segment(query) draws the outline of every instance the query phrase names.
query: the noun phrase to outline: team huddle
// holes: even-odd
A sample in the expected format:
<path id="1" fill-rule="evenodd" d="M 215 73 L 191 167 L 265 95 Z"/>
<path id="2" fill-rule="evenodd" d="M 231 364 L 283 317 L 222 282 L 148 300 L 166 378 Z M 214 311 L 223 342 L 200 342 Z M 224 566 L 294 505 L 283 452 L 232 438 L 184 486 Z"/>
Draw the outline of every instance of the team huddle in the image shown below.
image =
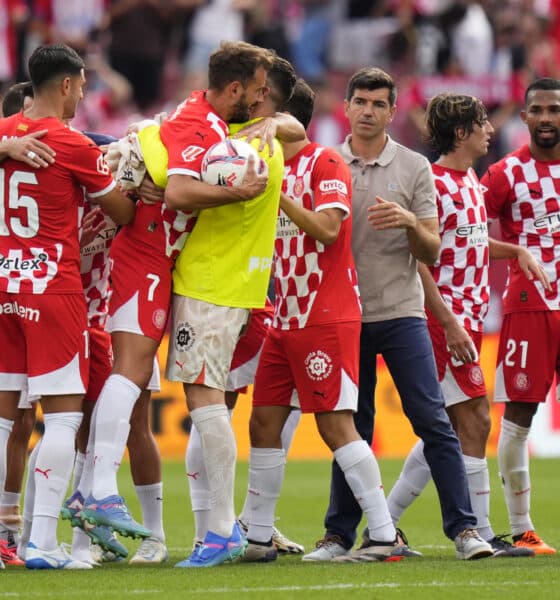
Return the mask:
<path id="1" fill-rule="evenodd" d="M 427 133 L 439 157 L 433 165 L 386 134 L 396 109 L 396 86 L 390 75 L 375 67 L 362 68 L 349 79 L 344 105 L 352 131 L 338 151 L 315 144 L 305 133 L 313 114 L 314 93 L 284 58 L 246 42 L 225 42 L 210 55 L 207 89 L 193 92 L 173 113 L 134 123 L 120 140 L 70 127 L 85 81 L 83 60 L 67 45 L 40 46 L 29 59 L 30 86 L 16 85 L 6 96 L 0 121 L 0 348 L 0 402 L 0 564 L 24 564 L 29 569 L 84 569 L 129 556 L 116 534 L 143 540 L 130 564 L 157 564 L 168 560 L 162 514 L 163 490 L 160 455 L 149 422 L 150 394 L 160 386 L 156 355 L 166 328 L 171 332 L 165 377 L 182 382 L 192 425 L 185 458 L 196 534 L 191 552 L 176 568 L 212 567 L 229 561 L 272 562 L 282 553 L 302 554 L 305 562 L 384 562 L 420 557 L 397 526 L 402 513 L 433 477 L 439 497 L 444 534 L 454 543 L 458 560 L 556 553 L 536 533 L 530 515 L 528 435 L 538 404 L 545 401 L 558 367 L 558 295 L 560 171 L 560 81 L 541 78 L 527 88 L 522 116 L 532 136 L 529 143 L 490 167 L 480 182 L 472 165 L 486 153 L 493 130 L 483 103 L 469 95 L 441 94 L 432 98 L 426 110 Z M 302 411 L 313 414 L 321 437 L 333 453 L 330 502 L 325 519 L 326 533 L 309 554 L 273 526 L 288 450 Z M 489 405 L 479 358 L 489 298 L 488 267 L 491 259 L 510 260 L 498 359 L 495 400 L 506 404 L 498 446 L 498 459 L 513 540 L 495 534 L 489 521 L 489 477 L 485 450 L 490 428 Z M 372 446 L 377 355 L 382 354 L 400 395 L 404 411 L 419 438 L 387 498 Z M 250 433 L 249 486 L 241 514 L 234 510 L 236 445 L 230 419 L 239 392 L 254 383 Z M 230 151 L 239 137 L 256 149 L 238 185 L 206 182 L 207 158 L 218 143 Z M 117 472 L 127 446 L 143 523 L 132 517 L 117 487 Z M 44 433 L 29 458 L 23 513 L 19 513 L 24 465 L 38 401 L 44 414 Z M 56 531 L 60 515 L 73 526 L 72 547 L 58 543 Z M 499 220 L 504 242 L 488 237 L 488 219 Z M 361 516 L 368 521 L 359 546 L 354 549 Z M 274 280 L 274 300 L 267 299 L 271 274 Z"/>

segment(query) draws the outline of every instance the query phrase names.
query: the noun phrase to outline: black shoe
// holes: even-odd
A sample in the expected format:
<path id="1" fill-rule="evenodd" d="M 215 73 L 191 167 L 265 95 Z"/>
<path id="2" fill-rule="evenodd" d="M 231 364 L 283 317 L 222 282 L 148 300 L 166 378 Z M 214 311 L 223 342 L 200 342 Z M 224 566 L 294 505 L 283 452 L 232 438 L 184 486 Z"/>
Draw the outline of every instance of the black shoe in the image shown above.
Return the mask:
<path id="1" fill-rule="evenodd" d="M 529 548 L 523 547 L 516 547 L 506 540 L 507 535 L 498 535 L 488 541 L 494 550 L 494 558 L 503 557 L 530 557 L 535 555 L 535 552 Z"/>

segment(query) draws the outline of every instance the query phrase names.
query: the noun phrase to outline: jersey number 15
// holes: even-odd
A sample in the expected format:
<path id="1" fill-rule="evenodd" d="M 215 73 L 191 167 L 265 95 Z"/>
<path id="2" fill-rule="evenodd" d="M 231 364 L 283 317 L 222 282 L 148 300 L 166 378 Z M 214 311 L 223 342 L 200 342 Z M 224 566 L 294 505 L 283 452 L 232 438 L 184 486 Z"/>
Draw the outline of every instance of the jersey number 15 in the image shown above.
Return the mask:
<path id="1" fill-rule="evenodd" d="M 35 199 L 27 195 L 20 195 L 19 188 L 19 184 L 25 184 L 38 185 L 37 176 L 31 172 L 14 171 L 6 183 L 6 173 L 4 169 L 0 169 L 0 236 L 8 236 L 12 234 L 21 238 L 32 238 L 37 234 L 39 227 L 39 214 L 38 205 Z M 7 217 L 7 211 L 25 210 L 27 214 L 25 220 L 18 216 Z"/>

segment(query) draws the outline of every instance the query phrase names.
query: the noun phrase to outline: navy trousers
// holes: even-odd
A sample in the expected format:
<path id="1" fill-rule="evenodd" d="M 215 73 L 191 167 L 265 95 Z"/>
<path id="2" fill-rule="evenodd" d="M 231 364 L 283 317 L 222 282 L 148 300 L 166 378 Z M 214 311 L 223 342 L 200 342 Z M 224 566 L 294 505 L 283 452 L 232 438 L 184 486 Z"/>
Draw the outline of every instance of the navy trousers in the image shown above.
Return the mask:
<path id="1" fill-rule="evenodd" d="M 399 393 L 404 411 L 415 432 L 424 442 L 424 451 L 439 497 L 445 534 L 453 540 L 462 529 L 476 527 L 476 518 L 472 512 L 465 469 L 458 440 L 447 415 L 438 379 L 431 341 L 425 320 L 420 318 L 401 318 L 387 321 L 362 324 L 360 346 L 360 365 L 358 410 L 354 416 L 355 424 L 360 435 L 371 445 L 374 422 L 374 395 L 376 383 L 376 355 L 382 355 Z M 356 538 L 356 530 L 362 518 L 362 512 L 352 493 L 338 464 L 333 460 L 331 483 L 330 502 L 325 519 L 327 535 L 339 535 L 347 548 L 352 548 Z"/>

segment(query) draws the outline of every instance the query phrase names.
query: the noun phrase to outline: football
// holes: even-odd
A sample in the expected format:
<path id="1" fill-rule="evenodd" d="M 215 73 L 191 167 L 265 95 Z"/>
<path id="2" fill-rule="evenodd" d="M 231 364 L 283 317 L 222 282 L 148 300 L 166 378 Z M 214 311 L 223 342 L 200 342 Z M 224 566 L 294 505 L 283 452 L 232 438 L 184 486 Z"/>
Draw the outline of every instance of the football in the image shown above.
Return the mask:
<path id="1" fill-rule="evenodd" d="M 258 174 L 263 173 L 266 168 L 266 163 L 260 157 L 255 148 L 245 141 L 237 139 L 226 139 L 215 144 L 207 151 L 203 159 L 201 170 L 201 176 L 203 181 L 210 184 L 231 187 L 235 187 L 241 184 L 248 167 L 249 156 L 253 156 L 255 161 L 255 168 Z"/>

